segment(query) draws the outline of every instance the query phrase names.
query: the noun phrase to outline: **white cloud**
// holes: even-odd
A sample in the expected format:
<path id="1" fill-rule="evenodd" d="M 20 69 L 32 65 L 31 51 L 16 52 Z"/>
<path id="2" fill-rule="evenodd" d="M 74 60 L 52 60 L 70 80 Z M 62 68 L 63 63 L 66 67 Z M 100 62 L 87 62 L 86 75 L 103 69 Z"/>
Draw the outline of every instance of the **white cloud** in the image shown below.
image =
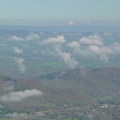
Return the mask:
<path id="1" fill-rule="evenodd" d="M 72 26 L 76 24 L 75 23 L 74 21 L 68 21 L 68 25 Z"/>
<path id="2" fill-rule="evenodd" d="M 80 45 L 78 41 L 74 41 L 70 43 L 68 43 L 68 46 L 71 48 L 80 48 Z"/>
<path id="3" fill-rule="evenodd" d="M 110 49 L 112 49 L 113 50 L 115 54 L 120 54 L 120 43 L 116 42 L 117 43 L 113 43 L 110 47 Z"/>
<path id="4" fill-rule="evenodd" d="M 109 58 L 107 55 L 103 54 L 100 56 L 100 60 L 103 61 L 108 62 Z"/>
<path id="5" fill-rule="evenodd" d="M 100 56 L 100 60 L 108 62 L 106 61 L 108 61 L 108 57 L 106 53 L 104 53 L 103 49 L 98 47 L 99 46 L 89 46 L 90 50 L 96 54 Z"/>
<path id="6" fill-rule="evenodd" d="M 24 38 L 13 35 L 13 37 L 12 35 L 10 39 L 17 41 L 24 41 Z"/>
<path id="7" fill-rule="evenodd" d="M 118 43 L 114 43 L 109 46 L 104 46 L 106 45 L 102 46 L 98 46 L 100 47 L 96 46 L 92 45 L 93 46 L 89 46 L 89 50 L 90 50 L 94 53 L 100 56 L 100 60 L 108 61 L 109 59 L 109 55 L 112 55 L 117 54 L 115 55 L 120 54 L 120 44 Z"/>
<path id="8" fill-rule="evenodd" d="M 114 47 L 110 46 L 104 46 L 100 47 L 96 46 L 90 46 L 90 49 L 97 54 L 103 54 L 103 53 L 107 55 L 114 54 L 115 52 Z M 115 49 L 116 49 L 116 48 L 115 47 Z"/>
<path id="9" fill-rule="evenodd" d="M 34 33 L 31 33 L 24 39 L 29 40 L 34 40 L 39 39 L 39 36 L 38 35 Z"/>
<path id="10" fill-rule="evenodd" d="M 82 37 L 80 40 L 81 45 L 82 44 L 93 45 L 102 46 L 103 45 L 102 40 L 102 38 L 98 35 L 91 35 L 87 37 Z"/>
<path id="11" fill-rule="evenodd" d="M 27 44 L 22 45 L 25 47 L 23 48 L 28 48 L 26 49 L 32 48 Z"/>
<path id="12" fill-rule="evenodd" d="M 23 50 L 18 48 L 19 47 L 13 47 L 14 52 L 18 54 L 24 53 L 23 52 Z"/>
<path id="13" fill-rule="evenodd" d="M 71 57 L 71 54 L 66 52 L 62 52 L 61 49 L 57 48 L 55 48 L 57 52 L 63 60 L 68 66 L 69 67 L 72 69 L 76 68 L 77 66 L 78 68 L 78 61 L 75 60 L 75 58 Z"/>
<path id="14" fill-rule="evenodd" d="M 56 36 L 58 37 L 53 37 L 43 40 L 43 43 L 46 44 L 61 44 L 66 42 L 66 39 L 65 41 L 64 36 Z"/>
<path id="15" fill-rule="evenodd" d="M 39 35 L 38 35 L 34 33 L 30 33 L 27 37 L 23 38 L 24 37 L 19 37 L 14 35 L 10 37 L 10 40 L 19 41 L 26 41 L 27 40 L 28 41 L 35 40 L 39 39 Z"/>
<path id="16" fill-rule="evenodd" d="M 34 89 L 31 90 L 27 89 L 29 90 L 15 92 L 11 92 L 8 94 L 1 97 L 0 100 L 4 102 L 19 102 L 27 98 L 34 96 L 39 96 L 43 94 L 40 90 Z"/>
<path id="17" fill-rule="evenodd" d="M 97 46 L 91 45 L 93 46 L 89 46 L 90 50 L 97 54 L 100 54 L 101 53 L 101 49 Z"/>
<path id="18" fill-rule="evenodd" d="M 14 59 L 17 64 L 18 64 L 19 70 L 20 72 L 24 73 L 26 70 L 26 68 L 24 64 L 25 60 L 23 58 L 19 58 L 15 57 Z"/>

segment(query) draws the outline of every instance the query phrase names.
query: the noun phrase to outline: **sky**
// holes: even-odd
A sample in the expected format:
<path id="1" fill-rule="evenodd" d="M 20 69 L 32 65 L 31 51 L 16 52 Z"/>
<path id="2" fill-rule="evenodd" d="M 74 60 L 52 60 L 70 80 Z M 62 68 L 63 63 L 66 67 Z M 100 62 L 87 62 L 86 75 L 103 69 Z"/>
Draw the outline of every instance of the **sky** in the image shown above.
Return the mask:
<path id="1" fill-rule="evenodd" d="M 120 26 L 120 0 L 0 0 L 0 25 L 78 25 L 82 24 L 91 25 L 107 25 Z"/>

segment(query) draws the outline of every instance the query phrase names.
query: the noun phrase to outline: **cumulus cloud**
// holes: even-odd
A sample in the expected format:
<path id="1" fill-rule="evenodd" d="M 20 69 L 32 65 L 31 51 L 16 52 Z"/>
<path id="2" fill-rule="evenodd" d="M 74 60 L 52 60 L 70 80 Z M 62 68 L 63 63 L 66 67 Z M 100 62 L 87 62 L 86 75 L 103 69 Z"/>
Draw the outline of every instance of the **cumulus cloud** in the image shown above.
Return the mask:
<path id="1" fill-rule="evenodd" d="M 96 54 L 100 56 L 100 60 L 105 61 L 107 62 L 108 60 L 107 54 L 104 53 L 103 49 L 98 47 L 99 46 L 89 46 L 90 50 Z"/>
<path id="2" fill-rule="evenodd" d="M 101 60 L 108 61 L 109 59 L 109 55 L 120 54 L 120 44 L 118 43 L 114 43 L 108 46 L 103 45 L 105 46 L 93 46 L 95 45 L 89 46 L 89 50 L 90 50 L 94 53 L 98 55 L 99 55 Z"/>
<path id="3" fill-rule="evenodd" d="M 99 58 L 99 60 L 108 62 L 112 56 L 113 57 L 115 55 L 116 55 L 120 54 L 120 43 L 116 42 L 117 43 L 113 43 L 109 45 L 104 44 L 103 41 L 103 40 L 100 35 L 96 34 L 95 35 L 91 35 L 87 37 L 82 37 L 80 40 L 76 41 L 74 41 L 66 44 L 72 49 L 72 55 L 73 53 L 75 57 L 79 59 L 81 57 L 91 58 L 95 59 Z M 105 34 L 108 35 L 108 33 Z M 109 35 L 111 35 L 110 33 Z"/>
<path id="4" fill-rule="evenodd" d="M 23 58 L 19 58 L 15 57 L 14 59 L 17 64 L 18 64 L 19 70 L 20 72 L 24 73 L 26 70 L 26 68 L 24 64 L 25 60 Z"/>
<path id="5" fill-rule="evenodd" d="M 38 35 L 34 33 L 30 33 L 26 38 L 26 40 L 34 40 L 39 39 L 39 36 Z"/>
<path id="6" fill-rule="evenodd" d="M 12 35 L 10 39 L 17 41 L 24 41 L 24 38 L 13 35 L 13 37 Z"/>
<path id="7" fill-rule="evenodd" d="M 113 43 L 110 47 L 110 49 L 112 49 L 114 52 L 114 53 L 119 54 L 120 54 L 120 43 L 116 42 L 117 43 Z"/>
<path id="8" fill-rule="evenodd" d="M 19 47 L 15 47 L 14 45 L 13 49 L 15 53 L 19 54 L 23 53 L 23 50 L 18 48 Z"/>
<path id="9" fill-rule="evenodd" d="M 34 96 L 39 96 L 43 94 L 40 90 L 34 89 L 30 90 L 28 89 L 24 91 L 12 92 L 9 93 L 9 94 L 2 96 L 1 96 L 0 100 L 4 102 L 19 102 L 27 98 Z"/>
<path id="10" fill-rule="evenodd" d="M 26 41 L 27 40 L 28 41 L 35 40 L 39 39 L 39 35 L 38 35 L 34 33 L 30 33 L 27 37 L 23 38 L 24 37 L 19 37 L 14 35 L 10 37 L 11 40 L 18 41 Z"/>
<path id="11" fill-rule="evenodd" d="M 91 35 L 87 37 L 82 37 L 80 40 L 81 45 L 82 44 L 93 45 L 102 46 L 103 45 L 102 40 L 102 38 L 98 35 Z"/>
<path id="12" fill-rule="evenodd" d="M 100 48 L 98 46 L 92 45 L 93 46 L 89 46 L 90 50 L 97 54 L 100 54 L 101 52 Z"/>
<path id="13" fill-rule="evenodd" d="M 61 44 L 66 42 L 65 38 L 63 37 L 65 36 L 56 36 L 58 37 L 53 37 L 43 40 L 43 43 L 46 44 Z"/>
<path id="14" fill-rule="evenodd" d="M 86 37 L 86 36 L 81 37 L 81 39 L 79 39 L 76 41 L 74 41 L 70 42 L 65 40 L 64 36 L 62 36 L 52 37 L 44 40 L 41 42 L 45 44 L 43 45 L 52 45 L 53 49 L 50 49 L 56 52 L 55 53 L 57 53 L 70 68 L 76 68 L 78 65 L 78 61 L 76 61 L 76 59 L 80 59 L 82 57 L 86 59 L 91 59 L 105 61 L 107 62 L 108 61 L 113 57 L 118 54 L 120 54 L 120 44 L 118 43 L 113 43 L 108 45 L 108 44 L 106 45 L 103 39 L 105 38 L 103 35 L 104 35 L 109 36 L 113 34 L 109 33 L 103 33 L 102 36 L 98 34 L 99 33 L 94 33 L 94 35 L 90 35 Z M 70 47 L 70 52 L 62 52 L 66 49 L 69 50 Z M 43 52 L 45 55 L 44 51 Z M 101 37 L 103 36 L 103 38 Z M 53 55 L 54 53 L 53 54 L 50 55 Z M 65 49 L 64 48 L 65 46 Z M 48 52 L 47 53 L 48 55 Z M 72 57 L 73 56 L 75 57 Z"/>
<path id="15" fill-rule="evenodd" d="M 57 53 L 58 53 L 63 60 L 68 66 L 69 67 L 72 69 L 76 68 L 78 65 L 78 61 L 75 60 L 75 58 L 71 57 L 71 54 L 66 52 L 62 52 L 62 50 L 58 48 L 55 48 Z"/>
<path id="16" fill-rule="evenodd" d="M 68 46 L 71 48 L 80 48 L 80 45 L 78 41 L 74 41 L 70 43 L 68 43 Z"/>
<path id="17" fill-rule="evenodd" d="M 28 44 L 24 44 L 23 47 L 28 49 L 31 48 Z"/>

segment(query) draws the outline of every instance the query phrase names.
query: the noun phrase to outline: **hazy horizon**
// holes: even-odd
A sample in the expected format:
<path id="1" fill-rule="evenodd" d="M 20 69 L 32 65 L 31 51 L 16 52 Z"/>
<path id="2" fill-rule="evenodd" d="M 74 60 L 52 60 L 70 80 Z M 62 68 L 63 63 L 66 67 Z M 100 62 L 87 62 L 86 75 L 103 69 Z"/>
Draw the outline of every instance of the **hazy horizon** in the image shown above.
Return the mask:
<path id="1" fill-rule="evenodd" d="M 50 1 L 48 0 L 25 0 L 27 1 L 21 0 L 13 0 L 9 2 L 7 1 L 9 0 L 0 0 L 0 25 L 36 25 L 59 26 L 57 25 L 61 26 L 68 25 L 66 26 L 83 25 L 87 25 L 112 26 L 120 26 L 120 18 L 119 14 L 120 8 L 120 1 L 118 0 L 115 1 L 111 0 L 103 0 L 99 1 L 93 0 L 59 0 L 61 1 L 55 0 Z"/>

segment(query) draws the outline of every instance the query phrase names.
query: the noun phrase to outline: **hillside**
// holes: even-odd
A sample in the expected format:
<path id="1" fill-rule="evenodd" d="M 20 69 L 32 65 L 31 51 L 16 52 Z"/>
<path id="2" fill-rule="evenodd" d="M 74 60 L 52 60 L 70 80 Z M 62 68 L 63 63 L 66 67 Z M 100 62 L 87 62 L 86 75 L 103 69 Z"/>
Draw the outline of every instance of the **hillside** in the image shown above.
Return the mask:
<path id="1" fill-rule="evenodd" d="M 112 68 L 89 69 L 75 69 L 62 71 L 42 76 L 41 76 L 34 80 L 26 80 L 14 79 L 7 77 L 0 76 L 0 112 L 1 110 L 0 117 L 10 120 L 10 118 L 15 118 L 18 120 L 23 120 L 27 119 L 32 120 L 44 120 L 42 119 L 49 120 L 61 120 L 59 119 L 66 120 L 90 120 L 88 119 L 95 120 L 99 119 L 102 120 L 110 120 L 112 117 L 112 120 L 119 120 L 120 116 L 119 117 L 120 105 L 120 68 Z"/>
<path id="2" fill-rule="evenodd" d="M 44 83 L 46 83 L 52 85 L 57 88 L 61 87 L 60 88 L 62 89 L 64 87 L 68 87 L 72 89 L 72 88 L 77 89 L 81 92 L 90 96 L 97 97 L 106 96 L 116 96 L 120 95 L 120 70 L 119 68 L 115 68 L 109 67 L 110 68 L 86 69 L 79 69 L 67 70 L 60 72 L 55 73 L 42 76 L 41 75 L 38 79 Z"/>

